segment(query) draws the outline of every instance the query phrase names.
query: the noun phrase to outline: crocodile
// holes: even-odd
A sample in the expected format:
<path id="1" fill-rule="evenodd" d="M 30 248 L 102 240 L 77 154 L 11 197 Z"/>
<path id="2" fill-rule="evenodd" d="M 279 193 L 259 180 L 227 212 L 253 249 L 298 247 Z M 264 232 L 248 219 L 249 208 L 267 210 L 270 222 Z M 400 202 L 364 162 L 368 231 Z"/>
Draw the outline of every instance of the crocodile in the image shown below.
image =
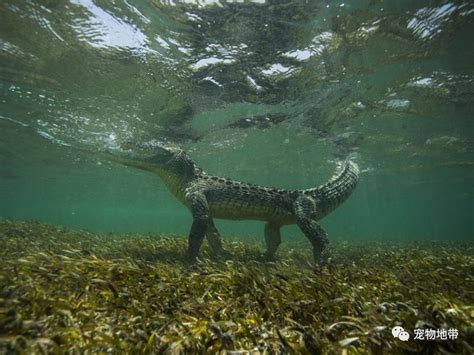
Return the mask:
<path id="1" fill-rule="evenodd" d="M 357 185 L 359 173 L 358 165 L 348 159 L 340 165 L 340 170 L 328 182 L 318 187 L 293 190 L 261 186 L 207 174 L 197 165 L 183 149 L 168 144 L 152 141 L 145 143 L 133 143 L 120 152 L 107 152 L 108 159 L 129 166 L 158 174 L 174 196 L 190 210 L 192 217 L 192 224 L 189 234 L 187 256 L 192 261 L 196 259 L 204 237 L 207 238 L 211 251 L 216 254 L 226 253 L 222 246 L 221 238 L 213 219 L 244 220 L 259 220 L 265 222 L 264 233 L 266 247 L 264 258 L 273 259 L 281 241 L 280 228 L 285 225 L 296 224 L 311 243 L 315 263 L 323 263 L 327 258 L 324 252 L 328 243 L 327 233 L 323 230 L 318 221 L 327 215 L 347 199 Z"/>

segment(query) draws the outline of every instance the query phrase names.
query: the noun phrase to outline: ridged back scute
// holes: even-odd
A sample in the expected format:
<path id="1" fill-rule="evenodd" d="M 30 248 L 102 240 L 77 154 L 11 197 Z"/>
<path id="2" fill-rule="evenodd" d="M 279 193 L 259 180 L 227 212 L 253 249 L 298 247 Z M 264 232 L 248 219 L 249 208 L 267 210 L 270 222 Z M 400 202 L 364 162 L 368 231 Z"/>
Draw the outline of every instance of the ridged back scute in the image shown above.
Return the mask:
<path id="1" fill-rule="evenodd" d="M 326 183 L 314 189 L 306 190 L 319 201 L 330 209 L 333 209 L 346 200 L 355 188 L 357 184 L 359 176 L 359 169 L 356 163 L 349 160 L 342 163 L 339 171 Z"/>

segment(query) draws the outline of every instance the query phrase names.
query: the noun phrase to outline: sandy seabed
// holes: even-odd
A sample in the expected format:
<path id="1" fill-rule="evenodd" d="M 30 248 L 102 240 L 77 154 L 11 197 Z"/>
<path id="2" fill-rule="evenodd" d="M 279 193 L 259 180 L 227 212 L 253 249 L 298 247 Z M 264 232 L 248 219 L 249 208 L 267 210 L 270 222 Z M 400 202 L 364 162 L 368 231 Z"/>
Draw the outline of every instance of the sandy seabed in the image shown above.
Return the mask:
<path id="1" fill-rule="evenodd" d="M 205 245 L 198 261 L 192 265 L 185 260 L 186 239 L 182 236 L 96 234 L 37 223 L 2 220 L 0 226 L 0 353 L 130 353 L 321 354 L 474 353 L 474 244 L 422 243 L 333 242 L 333 262 L 323 267 L 312 265 L 310 247 L 305 243 L 284 243 L 274 262 L 263 262 L 260 257 L 263 241 L 226 240 L 223 245 L 233 256 L 227 260 L 212 259 Z M 392 329 L 400 325 L 409 335 L 409 340 L 403 341 L 392 336 Z"/>

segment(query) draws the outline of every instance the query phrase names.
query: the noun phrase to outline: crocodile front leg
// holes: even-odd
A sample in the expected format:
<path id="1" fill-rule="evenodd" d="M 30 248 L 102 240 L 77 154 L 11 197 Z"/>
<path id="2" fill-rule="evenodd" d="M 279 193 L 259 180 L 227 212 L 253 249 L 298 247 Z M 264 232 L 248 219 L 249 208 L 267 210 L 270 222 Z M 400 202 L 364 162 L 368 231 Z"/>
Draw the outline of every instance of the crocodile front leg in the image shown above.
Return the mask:
<path id="1" fill-rule="evenodd" d="M 323 252 L 329 242 L 327 236 L 327 234 L 313 218 L 316 213 L 317 207 L 317 203 L 313 198 L 306 196 L 301 196 L 294 202 L 294 211 L 297 223 L 301 230 L 311 243 L 313 248 L 313 255 L 315 263 L 320 263 L 324 261 Z"/>
<path id="2" fill-rule="evenodd" d="M 195 192 L 193 193 L 187 193 L 186 198 L 187 202 L 192 214 L 193 221 L 189 235 L 188 244 L 188 257 L 190 261 L 194 261 L 198 254 L 199 250 L 204 238 L 209 222 L 209 209 L 208 204 L 206 198 L 202 193 Z"/>
<path id="3" fill-rule="evenodd" d="M 266 246 L 265 258 L 269 260 L 273 260 L 278 247 L 281 243 L 280 225 L 270 222 L 265 225 L 264 233 Z"/>
<path id="4" fill-rule="evenodd" d="M 221 255 L 225 253 L 225 251 L 222 246 L 222 243 L 220 235 L 212 219 L 210 219 L 207 227 L 206 234 L 207 240 L 209 244 L 212 253 L 216 255 Z"/>

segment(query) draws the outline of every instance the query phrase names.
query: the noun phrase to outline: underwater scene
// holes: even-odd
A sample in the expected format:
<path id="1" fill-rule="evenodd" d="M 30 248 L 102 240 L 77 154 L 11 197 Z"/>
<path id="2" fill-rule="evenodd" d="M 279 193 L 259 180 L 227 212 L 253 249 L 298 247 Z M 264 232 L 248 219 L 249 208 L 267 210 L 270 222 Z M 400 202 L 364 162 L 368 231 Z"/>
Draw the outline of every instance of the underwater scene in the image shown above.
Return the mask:
<path id="1" fill-rule="evenodd" d="M 382 354 L 474 354 L 474 40 L 474 5 L 471 1 L 399 0 L 322 1 L 222 0 L 2 0 L 0 10 L 0 354 Z"/>

